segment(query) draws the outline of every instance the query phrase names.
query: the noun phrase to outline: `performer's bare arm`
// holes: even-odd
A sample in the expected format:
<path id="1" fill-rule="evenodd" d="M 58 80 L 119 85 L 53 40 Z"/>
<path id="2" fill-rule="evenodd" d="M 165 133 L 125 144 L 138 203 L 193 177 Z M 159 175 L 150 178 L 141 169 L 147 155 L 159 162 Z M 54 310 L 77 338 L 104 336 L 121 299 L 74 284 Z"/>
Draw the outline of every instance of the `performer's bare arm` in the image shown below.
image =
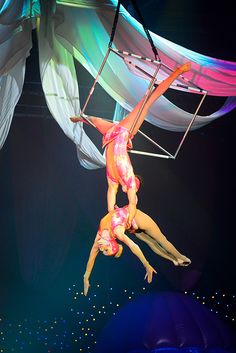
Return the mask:
<path id="1" fill-rule="evenodd" d="M 157 273 L 155 269 L 151 266 L 145 257 L 143 253 L 137 244 L 128 237 L 124 232 L 124 227 L 120 226 L 117 226 L 115 229 L 116 235 L 119 240 L 125 243 L 136 256 L 137 256 L 144 266 L 146 270 L 146 273 L 144 279 L 147 279 L 148 283 L 152 283 L 152 279 L 153 273 Z"/>
<path id="2" fill-rule="evenodd" d="M 114 208 L 116 204 L 116 196 L 118 191 L 118 187 L 119 185 L 112 182 L 113 181 L 108 180 L 107 198 L 108 213 L 109 212 L 115 209 Z"/>
<path id="3" fill-rule="evenodd" d="M 136 190 L 135 190 L 132 188 L 131 188 L 127 190 L 127 194 L 129 202 L 128 208 L 129 212 L 129 215 L 126 226 L 127 229 L 131 227 L 131 223 L 134 217 L 135 217 L 136 211 L 136 205 L 137 201 Z"/>
<path id="4" fill-rule="evenodd" d="M 100 237 L 97 235 L 95 239 L 94 243 L 91 249 L 84 276 L 84 294 L 86 297 L 90 285 L 89 280 L 96 258 L 99 252 L 98 243 L 98 241 Z"/>

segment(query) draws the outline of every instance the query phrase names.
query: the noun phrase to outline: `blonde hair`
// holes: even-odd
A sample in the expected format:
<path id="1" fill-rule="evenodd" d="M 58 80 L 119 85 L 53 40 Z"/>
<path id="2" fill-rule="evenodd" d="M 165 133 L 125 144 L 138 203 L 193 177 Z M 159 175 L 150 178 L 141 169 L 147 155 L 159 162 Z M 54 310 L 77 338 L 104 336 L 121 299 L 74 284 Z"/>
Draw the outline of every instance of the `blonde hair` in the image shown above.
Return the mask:
<path id="1" fill-rule="evenodd" d="M 117 252 L 114 256 L 115 258 L 119 258 L 122 254 L 123 250 L 123 246 L 120 244 L 118 244 L 118 248 L 119 248 Z"/>

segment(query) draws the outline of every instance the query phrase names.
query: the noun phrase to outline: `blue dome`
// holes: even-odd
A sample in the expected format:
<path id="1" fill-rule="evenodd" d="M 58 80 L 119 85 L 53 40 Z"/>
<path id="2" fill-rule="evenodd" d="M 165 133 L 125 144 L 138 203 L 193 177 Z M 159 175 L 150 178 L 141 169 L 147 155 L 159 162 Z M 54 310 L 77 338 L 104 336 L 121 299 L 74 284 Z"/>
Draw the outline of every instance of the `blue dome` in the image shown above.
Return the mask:
<path id="1" fill-rule="evenodd" d="M 177 353 L 235 353 L 236 344 L 234 334 L 231 329 L 206 307 L 197 301 L 184 294 L 169 292 L 161 292 L 144 295 L 126 305 L 118 311 L 116 315 L 110 320 L 104 328 L 98 341 L 96 353 Z"/>

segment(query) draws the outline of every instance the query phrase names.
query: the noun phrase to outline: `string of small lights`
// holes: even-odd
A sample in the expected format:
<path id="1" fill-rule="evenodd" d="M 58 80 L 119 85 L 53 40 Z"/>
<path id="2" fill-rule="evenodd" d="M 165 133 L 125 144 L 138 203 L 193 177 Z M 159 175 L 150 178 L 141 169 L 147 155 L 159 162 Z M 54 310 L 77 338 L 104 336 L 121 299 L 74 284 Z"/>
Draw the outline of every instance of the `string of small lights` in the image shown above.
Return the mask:
<path id="1" fill-rule="evenodd" d="M 142 294 L 149 291 L 143 286 L 139 291 L 135 291 L 129 288 L 117 290 L 111 287 L 107 296 L 107 288 L 99 284 L 95 285 L 90 290 L 89 296 L 85 297 L 76 284 L 72 284 L 67 290 L 68 300 L 68 309 L 63 316 L 59 316 L 40 320 L 29 318 L 25 318 L 16 322 L 10 322 L 6 319 L 0 317 L 0 353 L 12 352 L 43 353 L 70 352 L 80 352 L 93 353 L 94 351 L 99 334 L 107 321 L 116 314 L 120 307 L 133 300 Z M 190 296 L 199 301 L 202 305 L 206 305 L 211 311 L 218 315 L 226 321 L 235 322 L 236 304 L 235 295 L 216 290 L 213 294 L 203 295 L 196 292 L 187 292 L 186 290 L 185 294 Z"/>
<path id="2" fill-rule="evenodd" d="M 201 302 L 202 304 L 207 306 L 210 310 L 211 311 L 218 315 L 226 321 L 230 322 L 235 323 L 236 319 L 236 296 L 233 294 L 227 294 L 224 292 L 219 291 L 215 291 L 214 294 L 202 295 L 198 293 L 194 292 L 189 292 L 185 291 L 184 293 L 187 295 L 190 295 L 195 299 Z"/>

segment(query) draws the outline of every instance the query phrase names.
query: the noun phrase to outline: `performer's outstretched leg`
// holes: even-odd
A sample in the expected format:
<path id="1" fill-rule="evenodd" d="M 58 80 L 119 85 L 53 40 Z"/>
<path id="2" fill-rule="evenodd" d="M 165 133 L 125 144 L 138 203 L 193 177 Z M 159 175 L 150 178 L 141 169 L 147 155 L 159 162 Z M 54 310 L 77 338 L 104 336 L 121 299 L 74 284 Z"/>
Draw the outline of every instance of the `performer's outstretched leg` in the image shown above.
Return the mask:
<path id="1" fill-rule="evenodd" d="M 143 232 L 139 233 L 135 233 L 135 236 L 139 239 L 146 243 L 152 250 L 154 252 L 158 255 L 173 262 L 176 266 L 178 265 L 178 261 L 172 254 L 167 252 L 157 241 L 150 237 L 147 233 Z"/>
<path id="2" fill-rule="evenodd" d="M 105 119 L 93 116 L 86 116 L 86 120 L 83 116 L 77 116 L 73 117 L 70 117 L 70 120 L 75 123 L 79 122 L 83 122 L 89 125 L 89 123 L 87 120 L 91 121 L 91 122 L 102 135 L 103 135 L 115 124 L 106 120 Z"/>
<path id="3" fill-rule="evenodd" d="M 173 72 L 154 89 L 145 104 L 142 111 L 132 132 L 132 135 L 135 135 L 139 129 L 143 122 L 148 112 L 148 111 L 153 104 L 159 97 L 165 93 L 165 92 L 170 86 L 178 76 L 185 72 L 189 71 L 191 66 L 189 62 L 186 63 L 179 67 Z M 123 126 L 129 130 L 131 129 L 137 117 L 139 111 L 145 99 L 145 95 L 142 99 L 134 108 L 124 119 L 119 122 L 120 123 L 118 124 Z"/>
<path id="4" fill-rule="evenodd" d="M 143 122 L 150 108 L 153 104 L 159 97 L 165 93 L 165 92 L 179 75 L 185 72 L 189 71 L 191 66 L 189 62 L 188 62 L 177 68 L 175 71 L 174 71 L 154 89 L 147 100 L 139 117 L 136 123 L 132 132 L 132 136 L 136 134 Z M 117 124 L 122 126 L 130 130 L 133 126 L 137 117 L 138 113 L 142 106 L 146 97 L 145 95 L 141 100 L 128 115 Z M 101 118 L 99 118 L 92 116 L 87 117 L 103 135 L 112 127 L 113 123 L 107 121 Z M 82 117 L 71 117 L 70 120 L 74 122 L 84 121 Z"/>
<path id="5" fill-rule="evenodd" d="M 179 265 L 188 265 L 192 262 L 187 257 L 183 255 L 174 247 L 172 243 L 170 243 L 161 231 L 157 224 L 153 221 L 153 219 L 143 212 L 138 209 L 136 212 L 135 219 L 136 222 L 138 227 L 144 231 L 147 235 L 155 240 L 165 251 L 173 256 L 177 261 Z"/>

